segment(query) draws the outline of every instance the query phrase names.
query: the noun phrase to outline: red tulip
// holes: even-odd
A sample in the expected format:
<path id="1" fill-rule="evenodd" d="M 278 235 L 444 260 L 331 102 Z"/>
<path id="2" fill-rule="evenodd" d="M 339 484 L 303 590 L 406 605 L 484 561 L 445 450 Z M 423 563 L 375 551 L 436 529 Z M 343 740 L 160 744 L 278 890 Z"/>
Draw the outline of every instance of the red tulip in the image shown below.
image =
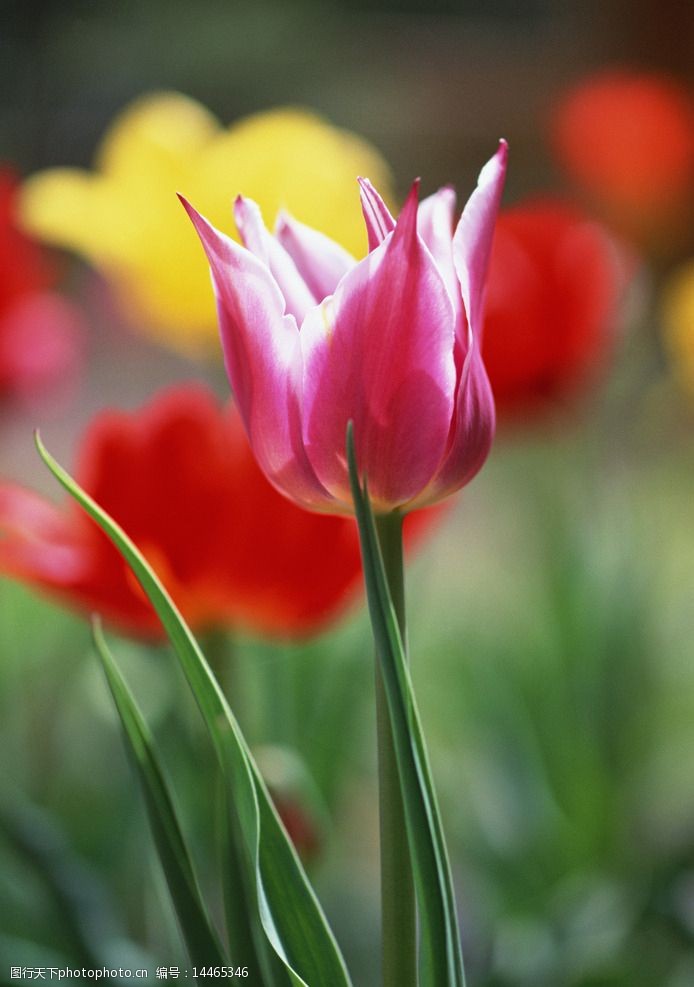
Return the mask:
<path id="1" fill-rule="evenodd" d="M 694 110 L 689 93 L 672 79 L 658 75 L 624 71 L 608 70 L 583 81 L 567 93 L 556 108 L 552 123 L 552 138 L 560 162 L 569 174 L 618 227 L 640 239 L 673 221 L 691 199 L 694 182 Z"/>
<path id="2" fill-rule="evenodd" d="M 625 282 L 625 262 L 604 229 L 575 207 L 558 201 L 537 200 L 502 211 L 497 223 L 487 289 L 482 352 L 499 413 L 509 415 L 531 410 L 574 395 L 609 359 L 615 337 L 617 303 Z"/>
<path id="3" fill-rule="evenodd" d="M 77 480 L 126 530 L 154 566 L 187 620 L 197 628 L 215 624 L 235 625 L 264 635 L 304 636 L 326 624 L 356 594 L 361 574 L 358 537 L 352 519 L 310 514 L 293 505 L 272 488 L 254 461 L 239 416 L 232 406 L 222 410 L 213 396 L 200 386 L 173 386 L 138 412 L 103 412 L 91 425 L 80 447 Z M 96 611 L 125 630 L 141 636 L 159 636 L 159 622 L 121 557 L 90 519 L 70 501 L 61 509 L 22 487 L 0 484 L 0 571 L 59 594 L 70 603 Z"/>
<path id="4" fill-rule="evenodd" d="M 47 385 L 63 384 L 78 364 L 82 329 L 81 315 L 72 304 L 51 290 L 57 279 L 58 272 L 46 251 L 24 235 L 16 225 L 14 210 L 18 187 L 17 178 L 10 169 L 0 169 L 0 394 L 26 398 L 44 394 Z"/>

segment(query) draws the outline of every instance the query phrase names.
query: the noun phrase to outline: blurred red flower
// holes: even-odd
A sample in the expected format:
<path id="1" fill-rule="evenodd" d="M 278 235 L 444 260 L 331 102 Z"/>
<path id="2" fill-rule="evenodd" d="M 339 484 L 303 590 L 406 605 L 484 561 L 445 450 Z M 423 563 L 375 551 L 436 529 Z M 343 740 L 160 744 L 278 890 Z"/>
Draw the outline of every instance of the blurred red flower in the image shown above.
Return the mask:
<path id="1" fill-rule="evenodd" d="M 92 423 L 82 441 L 76 474 L 81 485 L 119 522 L 151 562 L 192 626 L 234 625 L 265 635 L 299 637 L 320 629 L 359 592 L 361 569 L 358 538 L 353 519 L 307 513 L 276 492 L 260 471 L 249 448 L 238 413 L 231 405 L 223 409 L 206 389 L 196 385 L 180 385 L 166 390 L 138 412 L 103 411 Z M 66 601 L 101 613 L 107 620 L 136 635 L 152 638 L 161 635 L 159 622 L 125 563 L 93 522 L 72 501 L 59 508 L 27 489 L 7 483 L 0 485 L 0 571 L 61 595 Z M 414 514 L 410 531 L 422 526 Z"/>
<path id="2" fill-rule="evenodd" d="M 500 415 L 508 417 L 547 406 L 573 396 L 607 362 L 615 339 L 617 304 L 625 285 L 627 269 L 623 252 L 618 249 L 605 230 L 577 208 L 559 200 L 539 199 L 502 211 L 496 227 L 486 298 L 483 346 L 483 356 Z"/>
<path id="3" fill-rule="evenodd" d="M 551 136 L 559 160 L 568 173 L 605 211 L 607 217 L 619 228 L 640 240 L 675 219 L 684 205 L 691 204 L 694 179 L 694 110 L 690 94 L 673 80 L 661 75 L 614 70 L 608 70 L 584 80 L 569 91 L 557 105 L 552 119 Z"/>
<path id="4" fill-rule="evenodd" d="M 79 365 L 81 353 L 82 319 L 75 306 L 51 290 L 58 278 L 58 271 L 48 252 L 23 234 L 16 224 L 14 213 L 18 190 L 18 178 L 10 168 L 0 167 L 0 394 L 23 398 L 42 396 L 47 386 L 65 383 Z"/>

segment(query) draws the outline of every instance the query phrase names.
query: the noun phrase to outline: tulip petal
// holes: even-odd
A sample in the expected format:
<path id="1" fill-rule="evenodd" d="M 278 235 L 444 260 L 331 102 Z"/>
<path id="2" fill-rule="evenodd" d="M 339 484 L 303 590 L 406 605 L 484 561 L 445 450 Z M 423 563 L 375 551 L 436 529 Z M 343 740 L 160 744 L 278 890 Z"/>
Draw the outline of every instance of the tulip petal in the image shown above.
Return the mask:
<path id="1" fill-rule="evenodd" d="M 419 206 L 417 218 L 418 233 L 432 254 L 443 276 L 456 312 L 458 322 L 461 316 L 462 303 L 459 283 L 453 260 L 452 240 L 456 195 L 452 187 L 446 186 L 424 199 Z"/>
<path id="2" fill-rule="evenodd" d="M 301 406 L 306 451 L 320 481 L 341 503 L 352 505 L 344 448 L 347 422 L 353 420 L 359 469 L 367 475 L 372 498 L 378 510 L 391 510 L 412 498 L 431 480 L 446 447 L 453 410 L 456 373 L 453 354 L 454 334 L 454 311 L 440 271 L 416 231 L 417 188 L 415 183 L 394 232 L 343 278 L 335 294 L 309 313 L 300 332 L 304 361 L 304 386 Z"/>
<path id="3" fill-rule="evenodd" d="M 331 499 L 317 479 L 303 449 L 297 396 L 301 378 L 301 353 L 298 329 L 294 317 L 284 313 L 284 299 L 268 268 L 250 252 L 219 232 L 181 197 L 182 202 L 198 233 L 210 264 L 217 301 L 226 368 L 254 453 L 265 474 L 278 489 L 306 507 L 320 509 L 328 506 Z"/>
<path id="4" fill-rule="evenodd" d="M 407 506 L 410 510 L 439 501 L 471 481 L 483 465 L 489 453 L 494 436 L 496 421 L 494 399 L 478 346 L 473 340 L 466 358 L 457 392 L 455 413 L 449 449 L 432 482 Z"/>
<path id="5" fill-rule="evenodd" d="M 456 271 L 460 282 L 463 301 L 469 324 L 474 334 L 479 338 L 481 326 L 485 285 L 495 225 L 504 184 L 508 152 L 507 142 L 502 140 L 495 155 L 483 168 L 480 174 L 477 187 L 470 197 L 464 209 L 453 238 L 453 254 Z"/>
<path id="6" fill-rule="evenodd" d="M 362 210 L 367 229 L 369 253 L 375 249 L 395 227 L 395 221 L 384 201 L 368 179 L 360 177 L 358 181 L 360 186 L 360 193 Z"/>
<path id="7" fill-rule="evenodd" d="M 496 420 L 493 396 L 480 351 L 481 322 L 483 311 L 484 293 L 495 224 L 503 188 L 507 159 L 507 143 L 501 140 L 497 153 L 482 169 L 477 187 L 466 204 L 453 238 L 453 260 L 459 281 L 464 310 L 456 324 L 457 338 L 456 353 L 460 374 L 456 395 L 456 403 L 448 450 L 433 482 L 418 495 L 411 506 L 420 506 L 437 501 L 470 481 L 483 465 L 493 441 Z"/>
<path id="8" fill-rule="evenodd" d="M 276 237 L 292 259 L 304 281 L 318 303 L 334 292 L 340 280 L 356 263 L 353 257 L 341 246 L 324 234 L 298 221 L 282 210 L 277 218 Z"/>
<path id="9" fill-rule="evenodd" d="M 302 321 L 307 311 L 319 301 L 308 288 L 289 253 L 269 232 L 264 223 L 260 209 L 254 201 L 239 195 L 234 202 L 234 218 L 243 244 L 252 253 L 268 268 L 279 287 L 285 300 L 285 312 L 294 316 L 298 324 Z"/>

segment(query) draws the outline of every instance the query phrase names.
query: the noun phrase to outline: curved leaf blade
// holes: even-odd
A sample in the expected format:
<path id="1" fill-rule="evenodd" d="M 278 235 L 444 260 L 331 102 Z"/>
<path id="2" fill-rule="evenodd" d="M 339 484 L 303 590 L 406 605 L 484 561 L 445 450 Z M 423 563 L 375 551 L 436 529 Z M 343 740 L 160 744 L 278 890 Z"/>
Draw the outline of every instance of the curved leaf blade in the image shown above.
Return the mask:
<path id="1" fill-rule="evenodd" d="M 37 433 L 36 446 L 45 464 L 61 484 L 99 526 L 119 550 L 132 569 L 165 628 L 213 742 L 255 872 L 257 904 L 263 928 L 270 943 L 285 966 L 293 984 L 299 987 L 352 987 L 341 953 L 293 846 L 285 831 L 235 718 L 194 637 L 152 568 L 123 530 L 70 476 L 45 448 Z"/>
<path id="2" fill-rule="evenodd" d="M 249 970 L 249 981 L 268 987 L 288 987 L 290 981 L 286 969 L 269 943 L 253 906 L 254 900 L 255 874 L 247 853 L 234 805 L 224 791 L 220 800 L 219 841 L 222 889 L 229 954 L 233 965 L 238 957 Z"/>
<path id="3" fill-rule="evenodd" d="M 152 737 L 137 704 L 111 654 L 98 620 L 93 621 L 93 636 L 120 719 L 127 747 L 144 795 L 149 822 L 181 930 L 192 964 L 200 967 L 225 965 L 226 960 L 203 903 L 191 860 L 166 782 Z"/>

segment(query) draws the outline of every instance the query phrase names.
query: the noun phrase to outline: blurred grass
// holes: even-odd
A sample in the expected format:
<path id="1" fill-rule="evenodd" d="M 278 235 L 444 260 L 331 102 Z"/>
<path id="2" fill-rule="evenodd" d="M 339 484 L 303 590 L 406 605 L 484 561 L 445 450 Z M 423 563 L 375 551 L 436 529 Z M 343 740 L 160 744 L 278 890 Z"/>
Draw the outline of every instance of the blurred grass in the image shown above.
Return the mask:
<path id="1" fill-rule="evenodd" d="M 502 529 L 494 533 L 486 562 L 460 563 L 460 578 L 452 583 L 466 615 L 443 636 L 430 621 L 420 628 L 419 662 L 438 666 L 436 675 L 421 675 L 423 707 L 437 712 L 429 721 L 442 790 L 458 841 L 458 860 L 474 982 L 504 985 L 670 984 L 694 954 L 691 839 L 694 805 L 690 769 L 694 737 L 694 671 L 691 664 L 691 610 L 682 599 L 682 586 L 692 586 L 694 551 L 688 505 L 692 465 L 683 466 L 677 446 L 644 465 L 618 453 L 601 465 L 595 436 L 568 433 L 563 443 L 545 447 L 523 442 L 495 459 L 485 479 Z M 446 549 L 452 567 L 469 546 L 462 540 Z"/>

